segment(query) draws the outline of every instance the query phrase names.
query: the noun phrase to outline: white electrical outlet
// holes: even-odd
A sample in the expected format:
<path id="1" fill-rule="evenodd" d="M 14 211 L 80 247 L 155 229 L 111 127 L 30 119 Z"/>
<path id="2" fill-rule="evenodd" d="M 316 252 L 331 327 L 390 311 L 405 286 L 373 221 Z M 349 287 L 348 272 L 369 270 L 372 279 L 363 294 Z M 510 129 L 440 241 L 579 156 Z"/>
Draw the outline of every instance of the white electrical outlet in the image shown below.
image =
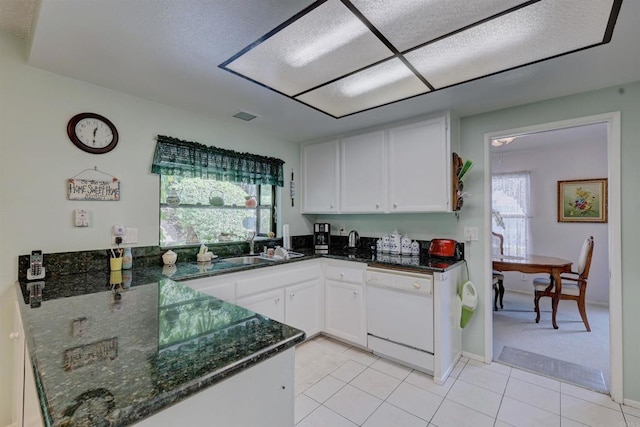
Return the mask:
<path id="1" fill-rule="evenodd" d="M 138 228 L 126 228 L 123 226 L 121 226 L 123 231 L 121 236 L 117 236 L 112 233 L 111 238 L 111 244 L 116 244 L 116 237 L 122 237 L 122 240 L 121 244 L 133 244 L 138 242 Z"/>

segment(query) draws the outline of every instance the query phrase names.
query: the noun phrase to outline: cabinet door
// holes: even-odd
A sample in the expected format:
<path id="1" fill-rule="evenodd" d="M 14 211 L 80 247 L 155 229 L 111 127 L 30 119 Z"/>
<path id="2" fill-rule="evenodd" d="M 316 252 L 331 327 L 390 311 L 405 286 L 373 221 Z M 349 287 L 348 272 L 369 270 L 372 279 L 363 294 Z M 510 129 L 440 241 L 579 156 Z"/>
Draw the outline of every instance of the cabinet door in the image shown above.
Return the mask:
<path id="1" fill-rule="evenodd" d="M 389 168 L 389 198 L 388 203 L 390 212 L 442 212 L 451 210 L 449 202 L 451 181 L 450 173 L 449 142 L 447 127 L 447 118 L 443 116 L 438 118 L 389 129 L 388 138 Z"/>
<path id="2" fill-rule="evenodd" d="M 290 348 L 225 379 L 142 420 L 134 427 L 216 426 L 249 427 L 281 427 L 294 425 L 295 379 L 294 348 Z"/>
<path id="3" fill-rule="evenodd" d="M 285 312 L 284 289 L 278 289 L 275 290 L 237 299 L 237 305 L 263 315 L 280 322 L 284 322 L 285 318 Z"/>
<path id="4" fill-rule="evenodd" d="M 387 189 L 386 180 L 385 145 L 385 131 L 378 131 L 341 139 L 341 195 L 340 204 L 341 212 L 347 213 L 383 213 L 386 209 L 386 193 Z"/>
<path id="5" fill-rule="evenodd" d="M 319 278 L 301 284 L 289 287 L 285 289 L 286 306 L 285 307 L 285 323 L 305 331 L 307 338 L 322 331 L 323 306 L 322 303 L 322 284 Z"/>
<path id="6" fill-rule="evenodd" d="M 25 341 L 25 335 L 20 312 L 19 303 L 15 302 L 14 326 L 14 330 L 11 335 L 11 339 L 15 340 L 16 360 L 17 369 L 15 370 L 16 412 L 14 415 L 16 418 L 16 426 L 25 427 L 42 427 L 44 424 L 42 417 L 39 398 L 37 392 L 34 373 L 29 354 Z"/>
<path id="7" fill-rule="evenodd" d="M 339 211 L 339 198 L 338 194 L 339 188 L 339 147 L 337 139 L 327 142 L 303 146 L 302 150 L 303 196 L 302 213 L 335 213 Z"/>
<path id="8" fill-rule="evenodd" d="M 15 363 L 14 376 L 15 408 L 14 417 L 17 426 L 23 427 L 24 393 L 25 380 L 24 382 L 25 363 L 28 359 L 25 360 L 25 344 L 24 331 L 21 318 L 19 303 L 15 301 L 14 322 L 14 329 L 9 337 L 13 340 L 14 350 L 14 356 Z"/>
<path id="9" fill-rule="evenodd" d="M 366 347 L 366 337 L 363 286 L 340 282 L 332 280 L 326 280 L 326 332 L 335 336 Z"/>
<path id="10" fill-rule="evenodd" d="M 235 303 L 236 297 L 236 285 L 234 281 L 228 277 L 220 276 L 215 277 L 206 277 L 197 279 L 193 279 L 182 282 L 185 285 L 193 289 L 227 302 Z"/>

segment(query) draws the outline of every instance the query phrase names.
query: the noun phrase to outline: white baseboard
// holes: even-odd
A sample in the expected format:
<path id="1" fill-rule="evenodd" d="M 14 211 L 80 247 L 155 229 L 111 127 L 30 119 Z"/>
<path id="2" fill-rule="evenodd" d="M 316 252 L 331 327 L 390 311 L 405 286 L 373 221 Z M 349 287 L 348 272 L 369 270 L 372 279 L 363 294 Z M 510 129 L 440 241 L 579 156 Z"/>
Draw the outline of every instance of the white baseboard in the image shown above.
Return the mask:
<path id="1" fill-rule="evenodd" d="M 463 351 L 461 356 L 483 363 L 489 364 L 492 362 L 490 361 L 486 361 L 484 356 L 478 355 L 477 354 Z"/>
<path id="2" fill-rule="evenodd" d="M 640 402 L 626 398 L 623 399 L 623 404 L 630 407 L 638 409 L 640 409 Z"/>

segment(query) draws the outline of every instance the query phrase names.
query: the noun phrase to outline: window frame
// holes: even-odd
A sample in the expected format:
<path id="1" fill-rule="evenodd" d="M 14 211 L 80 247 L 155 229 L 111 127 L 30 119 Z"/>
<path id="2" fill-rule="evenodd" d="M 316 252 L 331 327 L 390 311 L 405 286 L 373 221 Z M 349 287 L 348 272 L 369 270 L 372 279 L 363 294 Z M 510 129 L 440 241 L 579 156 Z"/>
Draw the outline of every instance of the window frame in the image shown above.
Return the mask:
<path id="1" fill-rule="evenodd" d="M 232 206 L 233 205 L 217 206 L 209 204 L 195 204 L 181 203 L 175 209 L 185 208 L 192 209 L 215 210 L 223 211 L 226 210 L 250 210 L 255 211 L 255 227 L 256 233 L 254 237 L 269 238 L 269 233 L 275 233 L 277 224 L 277 214 L 276 185 L 270 184 L 249 184 L 255 186 L 256 190 L 255 196 L 257 203 L 256 207 Z M 179 175 L 164 174 L 159 174 L 159 227 L 158 231 L 159 245 L 165 248 L 176 248 L 193 246 L 202 244 L 199 242 L 186 242 L 182 244 L 162 243 L 162 208 L 171 208 L 170 205 L 162 201 L 163 181 L 163 177 L 173 176 L 183 178 Z M 260 233 L 257 231 L 262 229 L 260 211 L 269 208 L 270 212 L 269 230 L 265 233 Z M 263 194 L 263 187 L 267 187 L 272 201 L 271 205 L 260 204 Z M 235 240 L 211 242 L 207 242 L 204 244 L 220 244 L 245 242 L 245 239 Z M 215 179 L 207 178 L 200 178 L 204 181 L 216 181 Z M 239 183 L 230 182 L 236 184 L 241 184 Z"/>

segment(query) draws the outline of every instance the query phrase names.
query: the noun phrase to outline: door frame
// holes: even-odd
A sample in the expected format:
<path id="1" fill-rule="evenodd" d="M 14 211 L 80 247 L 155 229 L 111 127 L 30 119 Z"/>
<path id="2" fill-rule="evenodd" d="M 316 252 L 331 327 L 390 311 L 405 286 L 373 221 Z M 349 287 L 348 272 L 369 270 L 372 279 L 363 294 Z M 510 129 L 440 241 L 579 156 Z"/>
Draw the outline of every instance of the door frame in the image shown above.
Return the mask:
<path id="1" fill-rule="evenodd" d="M 484 134 L 484 200 L 485 204 L 484 223 L 485 284 L 484 300 L 485 362 L 490 363 L 493 359 L 493 311 L 489 309 L 492 305 L 491 269 L 491 170 L 490 147 L 491 139 L 507 135 L 527 134 L 600 123 L 607 124 L 608 208 L 608 231 L 609 275 L 610 279 L 609 290 L 609 322 L 611 390 L 611 398 L 618 403 L 623 403 L 623 357 L 622 334 L 622 302 L 621 221 L 621 174 L 620 170 L 621 156 L 620 152 L 621 140 L 620 111 L 607 113 L 492 132 Z"/>

